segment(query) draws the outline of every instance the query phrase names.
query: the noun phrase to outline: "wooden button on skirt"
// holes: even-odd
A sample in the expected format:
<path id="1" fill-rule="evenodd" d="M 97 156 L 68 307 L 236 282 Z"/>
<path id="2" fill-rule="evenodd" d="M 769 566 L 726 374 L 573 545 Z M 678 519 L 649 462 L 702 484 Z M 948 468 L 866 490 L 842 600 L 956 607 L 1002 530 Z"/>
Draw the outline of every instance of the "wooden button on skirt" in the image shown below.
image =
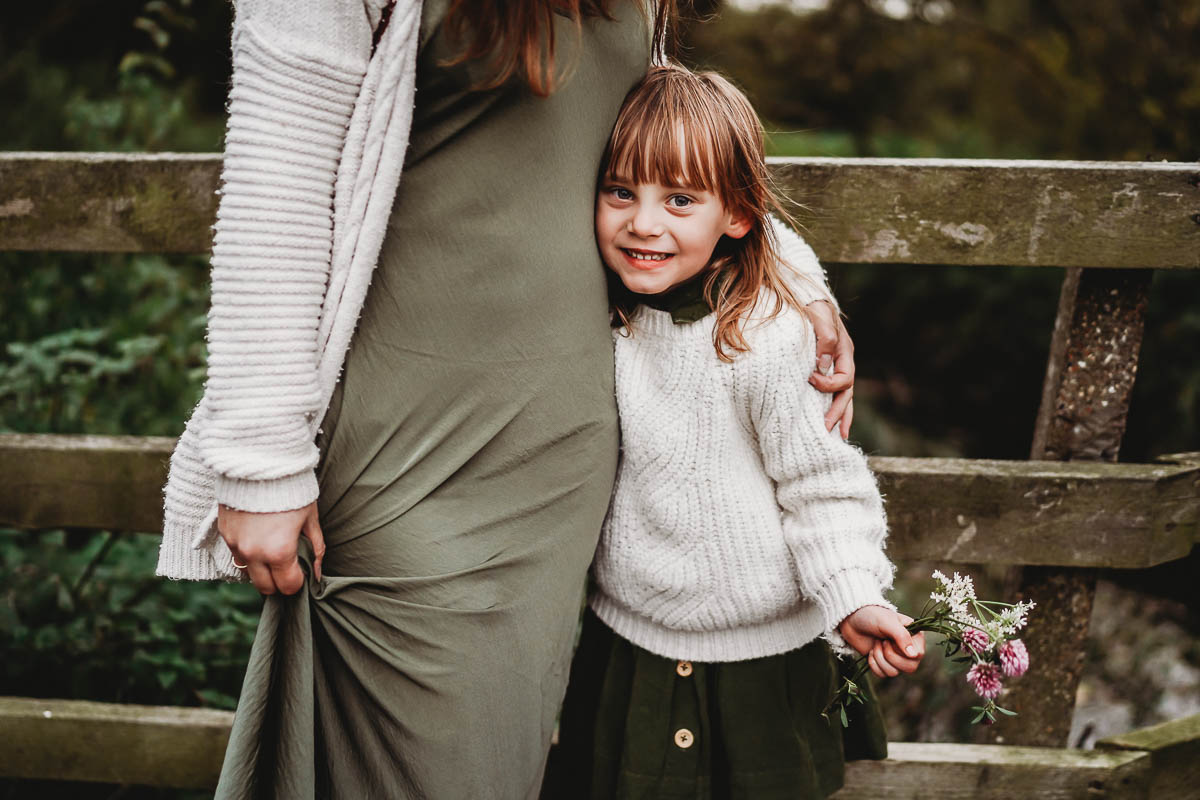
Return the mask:
<path id="1" fill-rule="evenodd" d="M 839 663 L 826 642 L 819 640 L 782 655 L 737 662 L 707 663 L 660 658 L 618 637 L 588 609 L 573 665 L 560 723 L 559 746 L 553 751 L 542 800 L 698 800 L 812 800 L 826 797 L 842 786 L 845 760 L 886 757 L 886 734 L 876 698 L 867 685 L 869 703 L 854 707 L 849 729 L 820 717 L 840 678 Z"/>

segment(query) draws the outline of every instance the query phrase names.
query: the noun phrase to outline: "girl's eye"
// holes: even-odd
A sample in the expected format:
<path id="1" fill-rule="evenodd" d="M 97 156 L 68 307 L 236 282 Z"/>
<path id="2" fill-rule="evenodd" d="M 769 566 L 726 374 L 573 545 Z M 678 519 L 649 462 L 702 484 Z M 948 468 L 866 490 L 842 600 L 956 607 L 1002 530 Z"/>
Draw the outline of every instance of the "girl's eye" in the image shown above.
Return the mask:
<path id="1" fill-rule="evenodd" d="M 669 204 L 674 208 L 680 209 L 688 207 L 694 203 L 693 199 L 684 195 L 674 195 L 669 198 Z"/>
<path id="2" fill-rule="evenodd" d="M 622 187 L 612 187 L 609 191 L 617 200 L 631 200 L 633 197 L 633 193 L 629 190 Z"/>

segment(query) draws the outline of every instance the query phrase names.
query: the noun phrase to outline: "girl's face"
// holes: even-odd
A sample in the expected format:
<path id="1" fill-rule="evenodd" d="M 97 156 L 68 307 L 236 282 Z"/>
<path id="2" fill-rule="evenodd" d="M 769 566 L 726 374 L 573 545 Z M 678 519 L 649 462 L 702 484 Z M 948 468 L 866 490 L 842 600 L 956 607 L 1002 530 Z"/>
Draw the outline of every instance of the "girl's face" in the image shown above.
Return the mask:
<path id="1" fill-rule="evenodd" d="M 628 289 L 638 294 L 658 294 L 684 282 L 701 272 L 710 262 L 714 249 L 723 235 L 738 239 L 750 231 L 750 222 L 729 212 L 715 194 L 691 188 L 650 183 L 635 184 L 610 177 L 602 181 L 596 205 L 596 237 L 604 263 L 618 275 Z"/>

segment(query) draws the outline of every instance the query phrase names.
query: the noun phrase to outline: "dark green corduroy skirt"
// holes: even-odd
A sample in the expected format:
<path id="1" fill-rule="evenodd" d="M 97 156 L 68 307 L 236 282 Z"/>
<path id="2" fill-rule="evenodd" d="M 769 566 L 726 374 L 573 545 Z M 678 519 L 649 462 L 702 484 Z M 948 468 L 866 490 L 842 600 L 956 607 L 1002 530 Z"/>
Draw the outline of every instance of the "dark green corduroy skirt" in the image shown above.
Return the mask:
<path id="1" fill-rule="evenodd" d="M 680 662 L 653 655 L 616 635 L 590 611 L 585 612 L 582 636 L 573 664 L 561 719 L 559 744 L 552 756 L 542 800 L 643 800 L 783 800 L 824 798 L 842 786 L 845 760 L 886 757 L 886 736 L 876 697 L 867 686 L 868 702 L 855 707 L 848 728 L 820 716 L 839 682 L 839 661 L 822 639 L 785 654 L 745 661 L 718 663 Z"/>

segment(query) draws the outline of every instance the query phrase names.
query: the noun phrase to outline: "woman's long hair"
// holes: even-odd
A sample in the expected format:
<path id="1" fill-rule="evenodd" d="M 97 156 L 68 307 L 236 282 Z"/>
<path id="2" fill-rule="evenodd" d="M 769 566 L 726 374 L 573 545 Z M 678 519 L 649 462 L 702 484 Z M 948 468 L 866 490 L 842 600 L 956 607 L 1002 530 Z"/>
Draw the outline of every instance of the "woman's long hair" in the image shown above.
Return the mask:
<path id="1" fill-rule="evenodd" d="M 581 35 L 583 18 L 591 16 L 613 20 L 612 11 L 618 0 L 452 0 L 444 23 L 451 42 L 467 42 L 466 46 L 450 64 L 486 58 L 490 79 L 474 88 L 481 90 L 496 88 L 516 75 L 525 80 L 533 94 L 544 97 L 550 95 L 562 80 L 556 61 L 557 46 L 555 24 L 556 17 L 562 16 L 574 22 L 576 38 Z M 670 26 L 676 14 L 676 0 L 650 0 L 648 4 L 635 0 L 633 4 L 652 20 L 654 48 L 661 55 L 674 50 Z"/>
<path id="2" fill-rule="evenodd" d="M 713 337 L 717 354 L 724 362 L 749 349 L 742 332 L 742 324 L 758 306 L 765 289 L 769 302 L 765 318 L 773 317 L 788 306 L 804 311 L 787 282 L 769 212 L 795 224 L 777 196 L 765 161 L 762 126 L 747 98 L 725 78 L 713 72 L 695 73 L 676 65 L 656 66 L 626 97 L 602 160 L 601 180 L 697 188 L 714 194 L 729 211 L 752 222 L 750 229 L 740 240 L 722 236 L 704 273 L 704 296 L 711 299 L 717 316 Z M 631 329 L 631 315 L 640 298 L 613 280 L 614 325 Z M 797 273 L 793 280 L 807 278 Z"/>

